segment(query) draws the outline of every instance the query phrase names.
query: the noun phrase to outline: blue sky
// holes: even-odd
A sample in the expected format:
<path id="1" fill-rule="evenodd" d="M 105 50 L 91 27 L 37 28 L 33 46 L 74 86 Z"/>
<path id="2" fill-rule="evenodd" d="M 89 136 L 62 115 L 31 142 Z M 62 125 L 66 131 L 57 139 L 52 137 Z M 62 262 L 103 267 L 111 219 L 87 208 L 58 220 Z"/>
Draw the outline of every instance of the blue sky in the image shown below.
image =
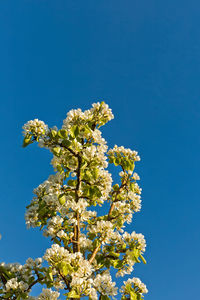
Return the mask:
<path id="1" fill-rule="evenodd" d="M 199 293 L 199 255 L 200 251 L 199 214 L 200 207 L 199 196 L 199 177 L 200 161 L 199 157 L 200 103 L 200 6 L 199 1 L 171 0 L 167 1 L 119 0 L 83 1 L 8 0 L 0 2 L 0 111 L 1 143 L 0 152 L 1 160 L 0 187 L 1 191 L 0 230 L 2 237 L 0 248 L 0 257 L 2 261 L 24 263 L 26 258 L 42 256 L 49 243 L 37 229 L 26 230 L 24 218 L 25 207 L 32 199 L 32 190 L 45 180 L 52 171 L 50 164 L 51 155 L 46 151 L 35 146 L 22 149 L 21 126 L 30 119 L 38 118 L 51 125 L 61 126 L 66 114 L 70 109 L 77 108 L 88 109 L 93 102 L 104 100 L 112 109 L 116 118 L 105 126 L 103 133 L 110 147 L 116 144 L 138 150 L 142 159 L 136 169 L 141 177 L 141 185 L 143 189 L 143 204 L 142 211 L 134 216 L 133 223 L 129 229 L 145 234 L 148 245 L 146 255 L 148 265 L 136 265 L 134 276 L 139 276 L 148 285 L 149 293 L 144 299 L 151 300 L 185 300 L 196 298 Z"/>

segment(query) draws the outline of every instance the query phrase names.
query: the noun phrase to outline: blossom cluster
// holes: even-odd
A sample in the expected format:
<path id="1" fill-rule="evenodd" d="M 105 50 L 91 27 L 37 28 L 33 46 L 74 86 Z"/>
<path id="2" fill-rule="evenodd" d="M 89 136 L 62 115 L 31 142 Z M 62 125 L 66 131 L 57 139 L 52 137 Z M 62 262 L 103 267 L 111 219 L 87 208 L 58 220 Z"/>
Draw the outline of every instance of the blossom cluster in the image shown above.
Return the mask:
<path id="1" fill-rule="evenodd" d="M 80 125 L 84 124 L 88 124 L 88 122 L 95 122 L 93 123 L 96 127 L 96 125 L 103 125 L 107 122 L 114 118 L 114 117 L 111 110 L 108 106 L 108 105 L 103 102 L 99 103 L 99 102 L 92 104 L 92 108 L 83 112 L 81 109 L 73 110 L 69 111 L 67 115 L 67 117 L 63 122 L 63 128 L 68 130 L 75 124 Z"/>
<path id="2" fill-rule="evenodd" d="M 118 294 L 117 293 L 118 288 L 114 286 L 117 284 L 114 282 L 112 282 L 112 278 L 109 271 L 107 270 L 102 273 L 103 274 L 98 274 L 94 280 L 94 285 L 99 292 L 103 295 L 110 295 L 114 296 Z"/>
<path id="3" fill-rule="evenodd" d="M 28 289 L 28 286 L 29 288 L 28 284 L 23 281 L 21 281 L 19 282 L 17 278 L 13 278 L 9 280 L 8 280 L 5 285 L 5 287 L 6 291 L 15 290 L 20 289 L 18 290 L 25 291 Z"/>
<path id="4" fill-rule="evenodd" d="M 46 288 L 47 289 L 43 288 L 42 291 L 42 293 L 37 297 L 30 296 L 29 295 L 28 300 L 57 300 L 60 295 L 60 293 L 56 291 L 54 291 L 50 289 Z"/>
<path id="5" fill-rule="evenodd" d="M 22 265 L 18 263 L 12 263 L 8 264 L 2 263 L 0 265 L 0 272 L 1 278 L 5 279 L 1 282 L 0 281 L 0 286 L 2 290 L 5 295 L 19 295 L 22 293 L 27 296 L 31 289 L 31 285 L 37 275 L 40 272 L 42 264 L 42 258 L 38 258 L 34 260 L 32 258 L 28 258 L 25 263 L 26 264 Z"/>
<path id="6" fill-rule="evenodd" d="M 136 277 L 132 278 L 130 278 L 126 281 L 123 282 L 124 284 L 121 289 L 120 292 L 124 294 L 124 295 L 128 295 L 133 294 L 143 296 L 142 294 L 144 294 L 148 293 L 148 291 L 145 284 L 141 282 L 142 281 L 138 278 L 134 278 Z M 127 299 L 126 297 L 125 299 Z"/>
<path id="7" fill-rule="evenodd" d="M 43 289 L 41 294 L 39 295 L 40 296 L 35 299 L 40 300 L 57 300 L 60 295 L 60 293 L 55 291 L 53 291 L 50 289 Z"/>
<path id="8" fill-rule="evenodd" d="M 129 243 L 133 243 L 137 248 L 138 249 L 143 252 L 145 251 L 146 246 L 146 242 L 144 237 L 145 236 L 141 234 L 137 234 L 137 233 L 133 231 L 130 235 L 128 232 L 125 232 L 123 235 L 123 239 L 124 241 Z"/>
<path id="9" fill-rule="evenodd" d="M 39 136 L 43 135 L 47 132 L 48 128 L 48 127 L 44 122 L 37 119 L 33 119 L 35 120 L 28 121 L 23 127 L 23 131 L 24 129 L 23 133 L 25 137 L 27 134 L 31 134 L 35 136 Z"/>
<path id="10" fill-rule="evenodd" d="M 56 175 L 51 175 L 43 184 L 39 185 L 39 187 L 33 190 L 36 195 L 36 197 L 34 197 L 31 203 L 27 208 L 27 211 L 25 217 L 26 223 L 28 227 L 36 227 L 41 225 L 41 219 L 45 220 L 44 219 L 44 216 L 52 212 L 52 213 L 59 209 L 59 203 L 58 198 L 60 191 L 61 184 L 61 180 L 62 176 L 61 175 L 57 173 Z"/>
<path id="11" fill-rule="evenodd" d="M 112 237 L 113 238 L 114 231 L 113 229 L 113 225 L 110 221 L 106 221 L 102 220 L 101 221 L 97 221 L 97 223 L 96 224 L 91 226 L 88 228 L 89 232 L 96 235 L 97 237 L 99 234 L 102 244 L 109 243 L 109 241 Z"/>
<path id="12" fill-rule="evenodd" d="M 113 156 L 125 157 L 131 159 L 135 161 L 140 161 L 140 158 L 137 151 L 132 151 L 131 149 L 127 149 L 122 146 L 118 147 L 116 144 L 113 149 L 111 149 L 108 151 L 108 155 Z"/>
<path id="13" fill-rule="evenodd" d="M 98 274 L 95 278 L 93 275 L 95 268 L 89 261 L 84 259 L 84 258 L 81 252 L 71 253 L 66 249 L 55 244 L 45 252 L 44 259 L 52 266 L 54 275 L 57 274 L 62 282 L 64 273 L 66 281 L 72 278 L 70 285 L 71 289 L 80 295 L 93 295 L 93 300 L 97 299 L 97 291 L 104 295 L 109 295 L 113 296 L 117 294 L 117 289 L 114 283 L 108 270 L 103 272 L 102 274 Z"/>

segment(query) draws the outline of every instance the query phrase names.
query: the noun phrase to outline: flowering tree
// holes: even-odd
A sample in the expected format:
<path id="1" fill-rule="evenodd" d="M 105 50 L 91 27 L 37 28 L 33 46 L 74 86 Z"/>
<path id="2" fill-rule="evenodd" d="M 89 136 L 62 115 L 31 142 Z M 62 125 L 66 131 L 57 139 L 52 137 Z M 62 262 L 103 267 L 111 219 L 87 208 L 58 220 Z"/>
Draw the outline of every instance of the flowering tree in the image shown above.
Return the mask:
<path id="1" fill-rule="evenodd" d="M 140 197 L 141 191 L 137 183 L 139 176 L 134 171 L 135 162 L 140 160 L 136 151 L 115 146 L 109 150 L 99 128 L 113 118 L 112 110 L 103 102 L 94 104 L 91 109 L 83 112 L 79 109 L 70 111 L 63 123 L 62 129 L 50 128 L 42 121 L 36 120 L 30 121 L 24 125 L 24 147 L 36 141 L 40 147 L 44 147 L 53 153 L 52 164 L 55 170 L 55 175 L 50 175 L 47 180 L 34 190 L 35 195 L 31 203 L 27 207 L 25 218 L 28 227 L 39 227 L 45 236 L 50 238 L 52 242 L 51 248 L 46 250 L 43 258 L 33 259 L 29 257 L 24 265 L 14 263 L 8 264 L 0 263 L 0 299 L 27 299 L 31 300 L 54 299 L 73 299 L 107 300 L 116 295 L 121 295 L 121 299 L 142 300 L 143 294 L 147 292 L 146 286 L 137 278 L 128 279 L 121 288 L 119 292 L 112 279 L 110 271 L 114 268 L 116 276 L 123 276 L 132 272 L 134 263 L 145 262 L 143 255 L 146 245 L 144 235 L 133 232 L 130 234 L 122 229 L 125 223 L 131 223 L 133 213 L 139 211 L 141 207 L 141 201 Z M 112 184 L 111 174 L 106 170 L 108 163 L 121 167 L 120 178 L 120 184 Z M 29 296 L 32 287 L 37 284 L 46 286 L 38 297 Z M 103 206 L 109 207 L 106 215 L 98 215 L 93 206 Z"/>

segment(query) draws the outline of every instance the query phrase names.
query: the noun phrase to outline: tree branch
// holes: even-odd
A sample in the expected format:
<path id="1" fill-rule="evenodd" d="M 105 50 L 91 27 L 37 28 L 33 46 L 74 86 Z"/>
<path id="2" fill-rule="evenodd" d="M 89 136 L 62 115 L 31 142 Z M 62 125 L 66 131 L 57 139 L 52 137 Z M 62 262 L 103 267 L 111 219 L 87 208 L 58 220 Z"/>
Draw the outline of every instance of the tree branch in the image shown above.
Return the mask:
<path id="1" fill-rule="evenodd" d="M 80 245 L 79 241 L 80 237 L 80 217 L 79 212 L 76 213 L 77 225 L 74 226 L 74 235 L 73 250 L 74 254 L 76 252 L 80 252 Z M 81 168 L 82 159 L 79 153 L 77 156 L 78 160 L 77 175 L 77 182 L 75 192 L 75 201 L 78 202 L 79 198 L 79 190 L 81 182 L 80 174 Z"/>
<path id="2" fill-rule="evenodd" d="M 90 256 L 89 262 L 92 263 L 96 256 L 100 248 L 102 243 L 100 243 L 94 250 L 91 257 Z M 109 210 L 107 218 L 108 221 L 112 219 L 112 217 L 111 216 L 115 205 L 115 201 L 113 201 Z M 119 193 L 120 193 L 124 186 L 126 186 L 127 182 L 127 179 L 126 182 L 122 183 L 118 191 L 116 191 L 116 194 L 115 199 Z"/>
<path id="3" fill-rule="evenodd" d="M 62 143 L 58 145 L 60 145 L 60 146 L 66 149 L 76 157 L 78 157 L 78 154 L 71 149 L 72 148 L 67 147 Z"/>

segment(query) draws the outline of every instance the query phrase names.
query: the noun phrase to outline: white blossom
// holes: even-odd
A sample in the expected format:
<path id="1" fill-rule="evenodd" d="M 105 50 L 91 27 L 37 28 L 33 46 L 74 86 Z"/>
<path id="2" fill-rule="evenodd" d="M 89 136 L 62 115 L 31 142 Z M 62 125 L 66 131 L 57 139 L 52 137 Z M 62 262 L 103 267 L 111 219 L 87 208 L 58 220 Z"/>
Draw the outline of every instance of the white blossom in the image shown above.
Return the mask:
<path id="1" fill-rule="evenodd" d="M 40 136 L 45 134 L 45 133 L 48 129 L 48 127 L 44 122 L 37 119 L 33 119 L 35 120 L 28 121 L 23 127 L 24 132 L 22 133 L 25 135 L 31 133 L 36 136 Z"/>
<path id="2" fill-rule="evenodd" d="M 102 273 L 104 274 L 98 274 L 94 280 L 94 284 L 95 288 L 102 294 L 105 295 L 109 296 L 108 295 L 112 296 L 117 295 L 117 287 L 115 287 L 116 283 L 114 282 L 112 282 L 112 278 L 108 270 L 104 272 Z"/>
<path id="3" fill-rule="evenodd" d="M 42 292 L 37 299 L 40 300 L 57 300 L 60 295 L 60 293 L 58 292 L 53 291 L 50 289 L 45 289 L 43 288 Z"/>
<path id="4" fill-rule="evenodd" d="M 133 283 L 135 291 L 140 294 L 144 294 L 149 292 L 148 291 L 145 284 L 141 282 L 142 281 L 138 278 L 137 278 L 133 277 L 135 278 L 130 278 L 126 281 L 122 282 L 124 283 L 124 285 L 120 291 L 121 293 L 126 292 L 126 286 L 131 284 L 132 285 Z"/>

